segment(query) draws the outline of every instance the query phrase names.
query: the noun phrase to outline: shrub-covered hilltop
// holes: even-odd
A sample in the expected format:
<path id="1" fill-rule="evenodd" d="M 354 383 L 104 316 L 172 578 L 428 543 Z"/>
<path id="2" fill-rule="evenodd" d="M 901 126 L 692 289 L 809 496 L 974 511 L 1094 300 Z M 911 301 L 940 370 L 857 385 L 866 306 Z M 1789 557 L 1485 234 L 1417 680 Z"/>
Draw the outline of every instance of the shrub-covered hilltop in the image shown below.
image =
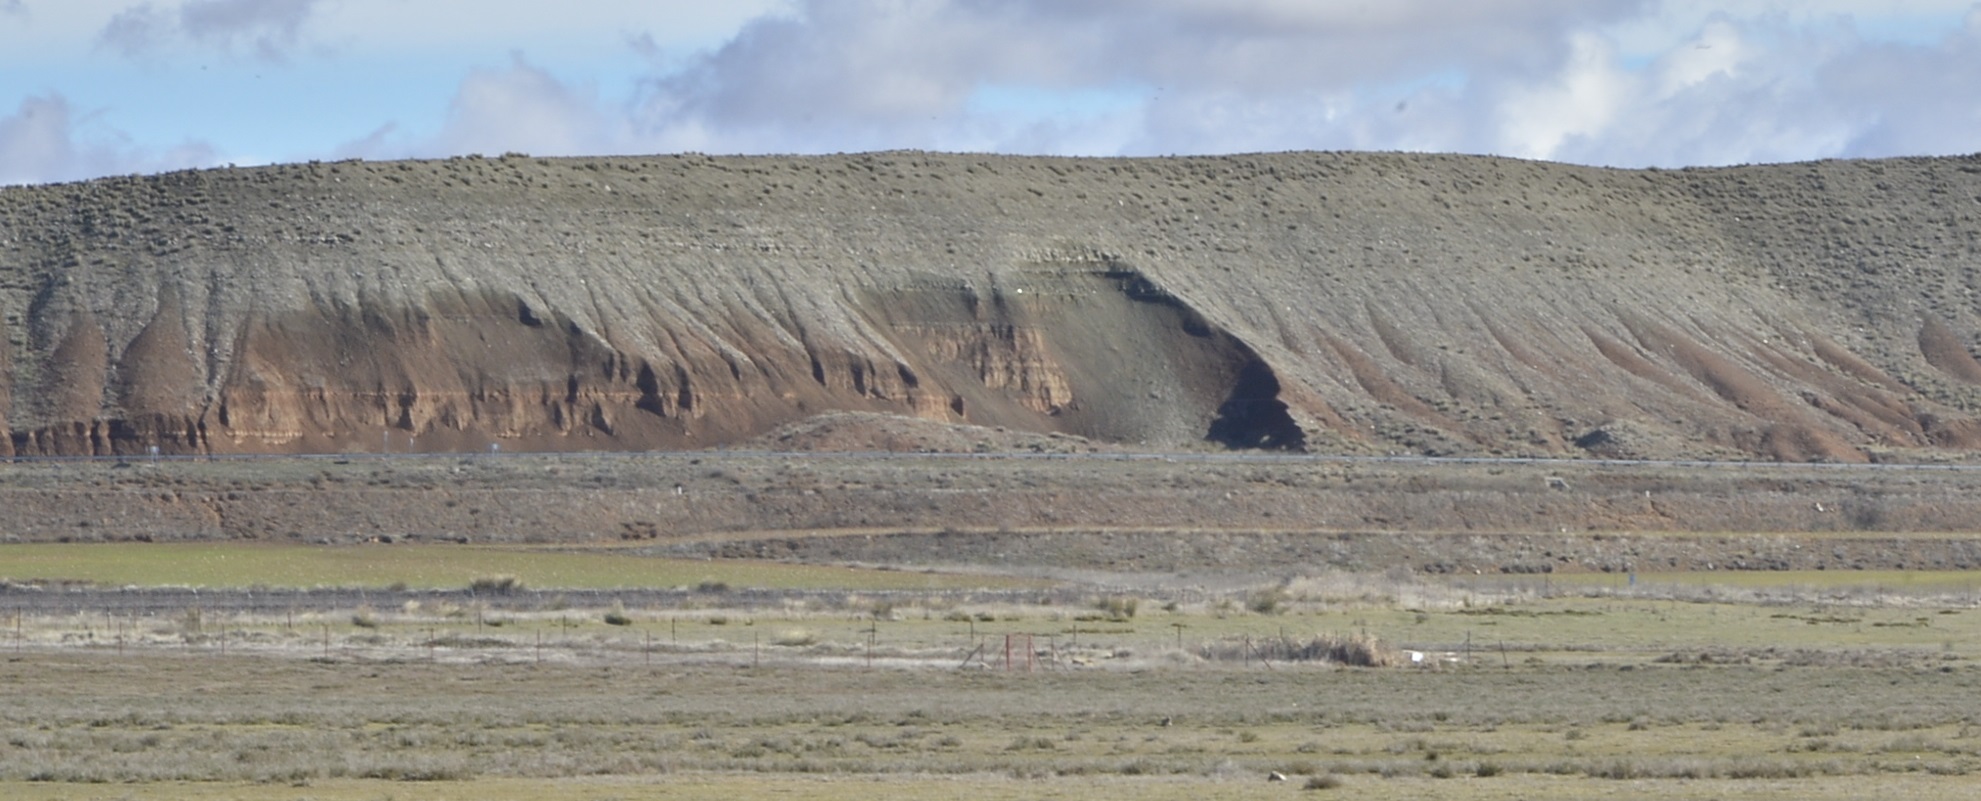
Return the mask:
<path id="1" fill-rule="evenodd" d="M 825 157 L 467 158 L 436 162 L 349 162 L 201 171 L 0 190 L 0 454 L 319 452 L 696 448 L 736 443 L 826 412 L 874 412 L 1040 433 L 1060 432 L 1150 449 L 1221 447 L 1412 453 L 1866 460 L 1981 447 L 1976 266 L 1981 264 L 1981 157 L 1832 162 L 1678 171 L 1609 170 L 1481 157 L 1308 153 L 1147 160 L 881 153 Z"/>

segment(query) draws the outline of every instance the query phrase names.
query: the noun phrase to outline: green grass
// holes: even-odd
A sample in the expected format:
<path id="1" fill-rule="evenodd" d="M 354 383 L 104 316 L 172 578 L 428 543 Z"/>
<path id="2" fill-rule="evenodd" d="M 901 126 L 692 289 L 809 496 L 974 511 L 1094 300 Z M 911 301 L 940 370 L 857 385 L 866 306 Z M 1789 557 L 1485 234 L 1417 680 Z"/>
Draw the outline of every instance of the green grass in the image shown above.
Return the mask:
<path id="1" fill-rule="evenodd" d="M 1713 587 L 1760 589 L 1862 590 L 1870 591 L 1891 590 L 1911 593 L 1932 592 L 1981 594 L 1981 571 L 1937 570 L 1791 571 L 1727 571 L 1640 572 L 1636 574 L 1637 589 L 1645 590 L 1661 586 L 1688 588 Z M 1508 582 L 1531 585 L 1549 582 L 1559 588 L 1629 588 L 1630 575 L 1621 573 L 1563 573 L 1545 577 L 1523 576 Z"/>
<path id="2" fill-rule="evenodd" d="M 462 588 L 478 577 L 514 574 L 526 587 L 584 589 L 691 587 L 706 582 L 720 582 L 736 588 L 880 590 L 996 588 L 1028 586 L 1024 580 L 1000 577 L 799 565 L 741 560 L 707 561 L 653 558 L 610 552 L 579 553 L 482 546 L 442 545 L 321 546 L 223 543 L 163 544 L 0 544 L 0 579 L 16 581 L 49 580 L 80 581 L 106 585 L 238 587 L 357 587 Z"/>

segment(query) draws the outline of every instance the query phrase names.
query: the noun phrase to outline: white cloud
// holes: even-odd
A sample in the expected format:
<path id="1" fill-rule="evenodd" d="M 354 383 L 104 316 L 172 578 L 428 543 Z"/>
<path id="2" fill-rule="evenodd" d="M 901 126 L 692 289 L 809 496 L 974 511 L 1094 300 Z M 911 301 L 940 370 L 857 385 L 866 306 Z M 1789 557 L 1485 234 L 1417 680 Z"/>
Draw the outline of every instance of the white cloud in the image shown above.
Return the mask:
<path id="1" fill-rule="evenodd" d="M 594 88 L 564 82 L 515 53 L 506 68 L 473 70 L 459 85 L 440 130 L 427 137 L 404 135 L 398 123 L 383 125 L 359 140 L 341 144 L 335 151 L 336 157 L 395 158 L 518 152 L 536 155 L 597 155 L 623 153 L 639 149 L 629 136 L 626 114 L 603 103 Z"/>
<path id="2" fill-rule="evenodd" d="M 147 152 L 129 145 L 117 131 L 102 132 L 93 137 L 89 119 L 79 116 L 68 100 L 58 94 L 25 99 L 11 116 L 0 117 L 0 185 L 59 182 L 115 174 L 145 172 L 213 165 L 217 160 L 210 146 L 190 141 L 164 152 Z"/>
<path id="3" fill-rule="evenodd" d="M 1485 64 L 1516 73 L 1547 75 L 1568 54 L 1567 32 L 1619 19 L 1643 6 L 1628 0 L 1519 0 L 1490 4 L 1400 0 L 1383 3 L 1319 3 L 1288 0 L 1030 0 L 996 3 L 973 0 L 806 0 L 794 14 L 754 21 L 727 45 L 680 70 L 652 81 L 638 122 L 657 141 L 706 140 L 718 149 L 820 151 L 899 147 L 951 148 L 982 141 L 988 131 L 1000 149 L 1022 142 L 1056 152 L 1067 152 L 1039 135 L 1056 127 L 1052 118 L 1014 119 L 971 114 L 967 101 L 984 86 L 1031 86 L 1041 90 L 1132 88 L 1146 95 L 1143 131 L 1126 130 L 1120 112 L 1102 115 L 1083 126 L 1059 126 L 1068 141 L 1120 151 L 1200 151 L 1226 144 L 1279 149 L 1339 144 L 1346 130 L 1319 124 L 1318 99 Z M 1221 130 L 1178 114 L 1182 108 L 1231 123 Z M 1400 97 L 1371 101 L 1386 110 Z"/>
<path id="4" fill-rule="evenodd" d="M 450 108 L 445 127 L 431 147 L 442 152 L 498 154 L 512 151 L 539 154 L 592 154 L 613 152 L 623 138 L 617 121 L 602 107 L 595 90 L 566 84 L 517 55 L 506 69 L 473 71 L 463 82 Z"/>
<path id="5" fill-rule="evenodd" d="M 115 50 L 127 57 L 138 57 L 157 50 L 171 37 L 173 25 L 171 17 L 148 3 L 129 8 L 116 14 L 104 27 L 98 37 L 99 46 Z"/>
<path id="6" fill-rule="evenodd" d="M 199 43 L 230 49 L 238 45 L 247 45 L 261 58 L 278 60 L 298 42 L 301 29 L 319 0 L 189 0 L 180 8 L 180 26 L 186 36 Z"/>
<path id="7" fill-rule="evenodd" d="M 1554 79 L 1511 87 L 1498 106 L 1496 127 L 1500 135 L 1492 151 L 1525 158 L 1548 158 L 1560 151 L 1565 140 L 1598 136 L 1613 124 L 1625 104 L 1641 90 L 1641 82 L 1627 75 L 1616 65 L 1614 44 L 1590 33 L 1572 36 L 1571 56 Z"/>
<path id="8" fill-rule="evenodd" d="M 130 57 L 149 56 L 182 42 L 232 53 L 244 51 L 263 61 L 283 62 L 301 41 L 303 26 L 308 22 L 319 0 L 184 0 L 175 7 L 163 8 L 148 2 L 128 7 L 112 16 L 98 33 L 98 44 Z"/>
<path id="9" fill-rule="evenodd" d="M 804 0 L 792 14 L 754 21 L 727 45 L 648 84 L 632 123 L 643 144 L 725 151 L 824 151 L 903 147 L 1112 154 L 1351 148 L 1478 152 L 1633 166 L 1981 150 L 1980 97 L 1959 85 L 1981 70 L 1981 35 L 1947 33 L 1941 20 L 1976 6 L 1972 0 L 1904 0 L 1888 7 L 1849 2 L 1516 0 L 1491 4 L 1442 0 L 1335 3 L 1288 0 L 922 0 Z M 1042 94 L 1093 90 L 1138 93 L 1136 102 L 1079 120 L 1006 107 L 993 114 L 972 106 L 970 98 L 985 87 L 1029 87 Z"/>
<path id="10" fill-rule="evenodd" d="M 542 155 L 702 150 L 707 152 L 831 152 L 885 148 L 1147 155 L 1289 149 L 1421 150 L 1488 153 L 1635 167 L 1981 151 L 1981 95 L 1962 85 L 1981 73 L 1981 0 L 519 0 L 464 5 L 403 0 L 0 0 L 0 23 L 29 13 L 44 30 L 85 30 L 104 50 L 164 62 L 188 80 L 216 81 L 170 58 L 218 52 L 259 60 L 295 60 L 285 71 L 296 87 L 333 86 L 349 90 L 344 102 L 324 102 L 325 124 L 313 128 L 358 140 L 291 144 L 266 138 L 243 147 L 277 155 L 432 156 L 519 151 Z M 15 95 L 62 91 L 68 97 L 150 113 L 174 132 L 230 123 L 203 118 L 178 126 L 168 113 L 126 95 L 120 102 L 55 84 L 23 84 L 20 58 L 7 62 Z M 174 147 L 142 147 L 104 131 L 68 163 L 88 163 L 91 151 L 120 166 L 167 159 Z M 418 90 L 391 85 L 394 104 L 365 107 L 376 94 L 354 76 L 393 76 L 392 69 L 420 70 Z M 0 57 L 43 46 L 25 25 L 0 24 Z M 200 112 L 215 117 L 239 111 L 229 132 L 262 111 L 246 98 Z M 241 87 L 253 70 L 214 69 L 234 84 L 204 83 L 181 91 L 233 98 L 211 86 Z"/>

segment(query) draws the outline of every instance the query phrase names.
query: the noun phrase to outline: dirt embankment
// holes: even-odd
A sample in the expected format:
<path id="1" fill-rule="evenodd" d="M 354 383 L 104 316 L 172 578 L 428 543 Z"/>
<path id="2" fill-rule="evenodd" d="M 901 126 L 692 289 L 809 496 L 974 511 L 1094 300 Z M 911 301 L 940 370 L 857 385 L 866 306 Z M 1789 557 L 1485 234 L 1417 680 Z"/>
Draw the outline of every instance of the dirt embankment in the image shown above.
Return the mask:
<path id="1" fill-rule="evenodd" d="M 1214 446 L 1344 451 L 1860 460 L 1981 446 L 1975 263 L 1981 263 L 1981 158 L 1816 163 L 1686 171 L 1621 171 L 1473 157 L 1308 153 L 1174 159 L 1071 159 L 883 153 L 799 158 L 456 159 L 443 162 L 339 163 L 202 171 L 0 192 L 0 454 L 589 450 L 696 448 L 740 442 L 826 411 L 886 413 L 1159 448 Z"/>
<path id="2" fill-rule="evenodd" d="M 1138 571 L 1320 567 L 1545 573 L 1559 570 L 1981 568 L 1981 544 L 1969 535 L 1981 512 L 1980 477 L 1970 472 L 1802 467 L 1737 468 L 1273 462 L 1044 455 L 1026 449 L 1023 459 L 919 455 L 881 458 L 722 455 L 472 458 L 0 466 L 0 540 L 11 542 L 113 542 L 223 539 L 341 544 L 424 542 L 533 543 L 626 548 L 676 555 L 902 564 L 1020 565 Z"/>

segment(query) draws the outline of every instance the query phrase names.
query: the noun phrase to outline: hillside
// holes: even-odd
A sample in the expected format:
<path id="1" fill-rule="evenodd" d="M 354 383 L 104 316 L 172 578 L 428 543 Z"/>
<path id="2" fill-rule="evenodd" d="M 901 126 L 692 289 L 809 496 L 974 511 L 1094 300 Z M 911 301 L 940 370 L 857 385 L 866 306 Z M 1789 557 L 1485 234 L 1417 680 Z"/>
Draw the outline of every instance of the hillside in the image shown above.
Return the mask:
<path id="1" fill-rule="evenodd" d="M 1856 460 L 1924 458 L 1981 447 L 1981 364 L 1974 356 L 1981 247 L 1981 157 L 1818 163 L 1674 171 L 1621 171 L 1478 157 L 1311 153 L 1168 159 L 1081 159 L 885 153 L 831 157 L 464 158 L 438 162 L 348 162 L 202 171 L 0 191 L 0 454 L 427 451 L 699 448 L 747 442 L 826 412 L 877 412 L 1152 449 L 1252 447 L 1356 452 Z"/>

